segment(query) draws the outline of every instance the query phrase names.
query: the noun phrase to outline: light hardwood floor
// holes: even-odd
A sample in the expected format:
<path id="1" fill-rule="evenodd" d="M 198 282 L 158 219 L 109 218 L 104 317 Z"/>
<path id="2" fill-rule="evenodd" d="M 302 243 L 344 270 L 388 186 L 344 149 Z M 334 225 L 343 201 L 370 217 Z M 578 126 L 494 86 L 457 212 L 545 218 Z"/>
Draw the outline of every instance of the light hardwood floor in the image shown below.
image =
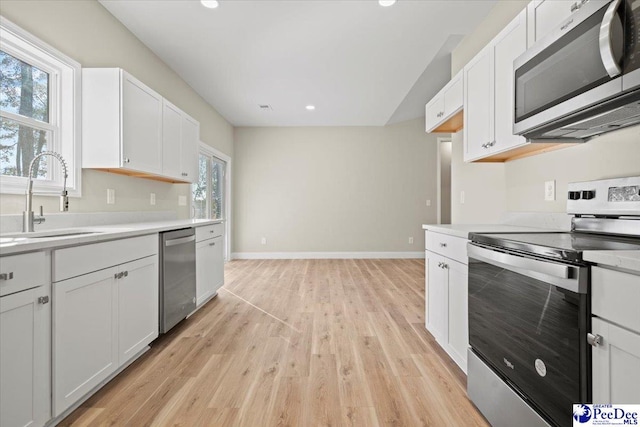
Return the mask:
<path id="1" fill-rule="evenodd" d="M 253 260 L 228 262 L 225 273 L 226 285 L 205 307 L 155 342 L 149 351 L 62 422 L 64 426 L 106 425 L 123 426 L 388 426 L 484 426 L 488 424 L 466 397 L 464 375 L 437 345 L 424 326 L 424 260 Z"/>

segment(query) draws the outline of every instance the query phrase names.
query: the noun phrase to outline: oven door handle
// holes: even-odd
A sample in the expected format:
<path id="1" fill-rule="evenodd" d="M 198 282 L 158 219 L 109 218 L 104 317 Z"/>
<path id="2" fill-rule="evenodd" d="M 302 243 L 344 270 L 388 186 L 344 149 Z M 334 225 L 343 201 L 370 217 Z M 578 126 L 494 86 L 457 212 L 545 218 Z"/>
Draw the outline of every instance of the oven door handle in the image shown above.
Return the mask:
<path id="1" fill-rule="evenodd" d="M 508 270 L 534 278 L 546 281 L 555 285 L 574 292 L 586 293 L 586 286 L 585 275 L 580 272 L 584 267 L 571 266 L 557 263 L 550 261 L 541 261 L 536 259 L 513 255 L 485 248 L 471 243 L 467 243 L 468 257 Z"/>

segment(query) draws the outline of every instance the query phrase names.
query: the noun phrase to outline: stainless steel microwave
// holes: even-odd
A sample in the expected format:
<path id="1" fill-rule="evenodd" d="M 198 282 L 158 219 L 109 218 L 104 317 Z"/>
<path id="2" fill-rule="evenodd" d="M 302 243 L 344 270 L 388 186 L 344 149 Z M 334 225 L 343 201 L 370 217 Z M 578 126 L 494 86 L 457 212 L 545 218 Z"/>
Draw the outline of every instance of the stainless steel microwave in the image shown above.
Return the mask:
<path id="1" fill-rule="evenodd" d="M 639 40 L 640 0 L 583 0 L 577 10 L 557 28 L 514 61 L 515 107 L 513 134 L 523 135 L 531 140 L 585 140 L 607 132 L 640 123 L 640 45 Z"/>

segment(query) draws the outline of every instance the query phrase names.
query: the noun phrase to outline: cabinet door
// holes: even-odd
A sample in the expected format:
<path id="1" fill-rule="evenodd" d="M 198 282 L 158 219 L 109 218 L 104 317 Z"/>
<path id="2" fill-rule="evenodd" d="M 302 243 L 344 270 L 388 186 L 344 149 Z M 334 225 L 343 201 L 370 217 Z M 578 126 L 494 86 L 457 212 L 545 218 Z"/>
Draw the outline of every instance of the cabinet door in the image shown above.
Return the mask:
<path id="1" fill-rule="evenodd" d="M 494 41 L 494 70 L 495 122 L 495 139 L 496 143 L 491 149 L 492 153 L 515 147 L 526 143 L 525 137 L 513 135 L 514 111 L 514 78 L 513 61 L 519 56 L 526 51 L 527 34 L 526 23 L 526 11 L 522 11 L 499 35 Z"/>
<path id="2" fill-rule="evenodd" d="M 443 119 L 444 115 L 444 96 L 439 92 L 426 106 L 425 118 L 426 124 L 426 131 L 428 132 L 437 127 Z"/>
<path id="3" fill-rule="evenodd" d="M 217 292 L 219 288 L 223 283 L 223 270 L 224 266 L 223 253 L 223 238 L 220 236 L 215 238 L 202 241 L 197 244 L 196 249 L 196 285 L 197 305 L 200 305 Z"/>
<path id="4" fill-rule="evenodd" d="M 122 139 L 123 167 L 132 170 L 161 174 L 162 170 L 162 97 L 128 74 L 123 72 L 122 85 L 122 108 L 121 112 L 122 128 Z"/>
<path id="5" fill-rule="evenodd" d="M 485 48 L 465 66 L 464 71 L 464 151 L 464 160 L 469 161 L 481 157 L 488 152 L 489 145 L 494 139 L 494 112 L 493 64 L 492 48 Z"/>
<path id="6" fill-rule="evenodd" d="M 50 417 L 50 323 L 50 304 L 37 302 L 39 297 L 48 297 L 47 287 L 39 287 L 0 298 L 0 426 L 42 426 Z"/>
<path id="7" fill-rule="evenodd" d="M 459 110 L 463 108 L 463 84 L 462 73 L 458 73 L 451 81 L 446 88 L 444 92 L 444 109 L 443 118 L 448 118 Z"/>
<path id="8" fill-rule="evenodd" d="M 428 294 L 427 323 L 428 329 L 435 338 L 442 344 L 446 344 L 447 339 L 448 317 L 447 313 L 448 309 L 448 303 L 447 280 L 446 272 L 442 265 L 445 259 L 431 252 L 426 251 L 426 261 L 428 265 L 427 290 Z"/>
<path id="9" fill-rule="evenodd" d="M 162 172 L 164 176 L 173 177 L 177 179 L 182 179 L 181 151 L 181 144 L 182 112 L 176 107 L 164 100 L 163 101 L 162 128 Z"/>
<path id="10" fill-rule="evenodd" d="M 214 243 L 213 250 L 213 259 L 214 269 L 212 278 L 212 282 L 213 292 L 216 293 L 219 288 L 224 284 L 224 241 L 223 236 L 219 236 L 213 239 Z"/>
<path id="11" fill-rule="evenodd" d="M 117 290 L 114 282 L 115 268 L 110 268 L 58 282 L 53 285 L 54 291 L 54 398 L 55 416 L 59 415 L 70 406 L 104 380 L 118 368 L 118 359 Z"/>
<path id="12" fill-rule="evenodd" d="M 604 404 L 637 404 L 640 400 L 640 354 L 640 335 L 622 328 L 598 318 L 592 318 L 592 333 L 603 336 L 603 344 L 592 348 L 593 403 Z"/>
<path id="13" fill-rule="evenodd" d="M 468 275 L 467 266 L 458 262 L 446 258 L 445 262 L 447 266 L 448 278 L 448 351 L 454 360 L 466 374 L 468 340 Z"/>
<path id="14" fill-rule="evenodd" d="M 529 47 L 548 34 L 557 27 L 573 13 L 571 9 L 576 2 L 575 0 L 533 0 L 527 5 L 528 23 L 528 36 L 529 41 L 528 46 Z"/>
<path id="15" fill-rule="evenodd" d="M 199 123 L 189 116 L 183 115 L 182 122 L 181 164 L 182 178 L 185 181 L 192 182 L 196 180 L 198 171 L 197 163 L 198 161 L 197 154 L 199 139 Z"/>
<path id="16" fill-rule="evenodd" d="M 119 365 L 122 365 L 133 357 L 159 336 L 159 306 L 158 257 L 156 255 L 124 264 L 118 267 L 118 279 L 116 279 L 118 299 L 118 324 L 119 332 L 118 337 Z"/>

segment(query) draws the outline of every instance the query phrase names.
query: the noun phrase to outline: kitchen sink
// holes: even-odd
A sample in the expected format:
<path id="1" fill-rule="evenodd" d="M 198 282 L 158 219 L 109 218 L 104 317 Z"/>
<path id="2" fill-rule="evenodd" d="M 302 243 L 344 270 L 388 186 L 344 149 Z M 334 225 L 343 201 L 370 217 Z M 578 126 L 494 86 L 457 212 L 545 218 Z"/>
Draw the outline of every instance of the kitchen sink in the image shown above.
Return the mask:
<path id="1" fill-rule="evenodd" d="M 70 229 L 64 229 L 60 230 L 55 230 L 26 233 L 28 232 L 4 234 L 0 237 L 4 242 L 7 239 L 15 240 L 20 239 L 37 239 L 61 237 L 68 237 L 84 235 L 104 233 L 104 230 Z"/>

